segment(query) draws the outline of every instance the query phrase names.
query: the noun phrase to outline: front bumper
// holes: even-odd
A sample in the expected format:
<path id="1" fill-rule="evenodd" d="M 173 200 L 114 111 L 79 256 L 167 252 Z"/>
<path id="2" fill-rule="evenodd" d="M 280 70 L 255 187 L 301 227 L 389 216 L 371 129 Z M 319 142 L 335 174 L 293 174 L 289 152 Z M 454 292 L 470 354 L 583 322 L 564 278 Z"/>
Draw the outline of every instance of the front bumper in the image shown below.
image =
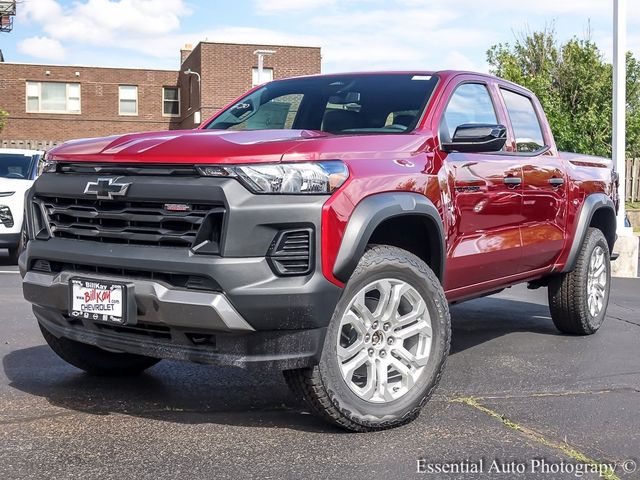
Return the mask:
<path id="1" fill-rule="evenodd" d="M 154 193 L 154 201 L 165 201 L 163 197 L 193 203 L 202 198 L 219 199 L 226 209 L 223 237 L 218 255 L 197 254 L 192 249 L 102 242 L 68 238 L 35 239 L 31 228 L 31 239 L 19 260 L 25 298 L 34 304 L 34 312 L 41 325 L 55 335 L 62 336 L 110 350 L 143 354 L 159 358 L 173 358 L 208 363 L 242 366 L 260 365 L 283 369 L 299 368 L 317 363 L 321 353 L 325 332 L 342 291 L 322 275 L 320 248 L 320 228 L 323 197 L 285 196 L 254 196 L 232 179 L 182 179 L 181 196 L 175 189 L 175 180 L 156 177 L 135 177 L 127 196 L 132 201 L 147 199 Z M 137 308 L 137 320 L 123 327 L 71 318 L 67 315 L 69 308 L 68 282 L 73 275 L 132 284 Z M 278 276 L 267 254 L 281 231 L 292 228 L 307 228 L 313 233 L 311 272 L 296 276 Z M 42 175 L 30 196 L 53 195 L 58 190 L 81 199 L 88 175 Z M 43 260 L 51 269 L 36 267 Z"/>
<path id="2" fill-rule="evenodd" d="M 156 329 L 149 327 L 138 329 L 134 327 L 113 327 L 90 322 L 70 322 L 68 318 L 59 311 L 34 305 L 33 311 L 39 323 L 54 336 L 61 337 L 96 346 L 110 351 L 125 352 L 159 358 L 181 360 L 199 363 L 250 368 L 269 368 L 283 370 L 301 368 L 316 364 L 320 359 L 326 328 L 299 330 L 250 332 L 242 335 L 223 333 L 214 333 L 194 335 L 185 330 L 176 328 Z"/>
<path id="3" fill-rule="evenodd" d="M 177 249 L 122 245 L 115 245 L 99 249 L 88 242 L 64 239 L 51 239 L 47 241 L 31 240 L 20 258 L 20 270 L 23 277 L 23 292 L 26 299 L 34 305 L 33 311 L 41 325 L 55 335 L 98 346 L 109 350 L 212 364 L 248 367 L 265 367 L 286 370 L 314 365 L 319 361 L 327 326 L 342 290 L 325 280 L 319 270 L 306 277 L 276 277 L 265 258 L 200 258 Z M 69 279 L 75 276 L 115 281 L 133 285 L 137 312 L 135 324 L 120 326 L 69 317 Z M 80 270 L 45 273 L 31 269 L 36 260 L 46 259 L 51 264 L 73 260 L 75 265 L 97 266 L 101 269 L 115 269 L 127 265 L 127 272 L 158 271 L 216 279 L 219 291 L 201 291 L 169 285 L 165 281 L 122 275 L 113 275 Z"/>

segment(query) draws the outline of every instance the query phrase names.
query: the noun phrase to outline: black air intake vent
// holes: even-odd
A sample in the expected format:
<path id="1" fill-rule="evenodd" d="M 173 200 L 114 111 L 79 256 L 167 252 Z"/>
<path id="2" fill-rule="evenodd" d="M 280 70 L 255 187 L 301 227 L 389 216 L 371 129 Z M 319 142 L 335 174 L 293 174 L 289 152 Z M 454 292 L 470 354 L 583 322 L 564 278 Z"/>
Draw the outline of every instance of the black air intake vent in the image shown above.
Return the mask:
<path id="1" fill-rule="evenodd" d="M 308 274 L 312 270 L 313 256 L 313 229 L 302 229 L 288 230 L 280 232 L 273 242 L 269 251 L 269 260 L 272 267 L 277 274 L 285 276 L 302 275 Z"/>

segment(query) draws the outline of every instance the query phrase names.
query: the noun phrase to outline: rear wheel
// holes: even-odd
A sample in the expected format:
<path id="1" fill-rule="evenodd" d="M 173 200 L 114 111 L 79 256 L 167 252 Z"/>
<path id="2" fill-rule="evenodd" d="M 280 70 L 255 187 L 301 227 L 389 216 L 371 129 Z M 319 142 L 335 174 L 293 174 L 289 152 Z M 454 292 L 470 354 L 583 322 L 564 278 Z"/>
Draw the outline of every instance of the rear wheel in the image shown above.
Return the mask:
<path id="1" fill-rule="evenodd" d="M 70 364 L 92 375 L 99 376 L 126 376 L 138 374 L 156 364 L 160 359 L 127 353 L 110 352 L 91 345 L 81 343 L 62 337 L 56 337 L 40 324 L 41 331 L 47 343 L 58 356 Z"/>
<path id="2" fill-rule="evenodd" d="M 576 335 L 589 335 L 595 333 L 600 327 L 604 321 L 609 298 L 611 278 L 610 255 L 608 244 L 602 232 L 594 227 L 588 230 L 573 271 L 554 277 L 549 283 L 548 293 L 551 316 L 556 326 L 561 332 Z"/>
<path id="3" fill-rule="evenodd" d="M 348 430 L 359 431 L 378 430 L 402 425 L 416 418 L 438 383 L 448 354 L 450 339 L 450 322 L 447 302 L 437 277 L 422 260 L 408 252 L 394 247 L 376 246 L 366 252 L 348 283 L 329 326 L 320 363 L 315 367 L 285 372 L 285 377 L 292 390 L 303 398 L 313 411 L 330 422 Z"/>

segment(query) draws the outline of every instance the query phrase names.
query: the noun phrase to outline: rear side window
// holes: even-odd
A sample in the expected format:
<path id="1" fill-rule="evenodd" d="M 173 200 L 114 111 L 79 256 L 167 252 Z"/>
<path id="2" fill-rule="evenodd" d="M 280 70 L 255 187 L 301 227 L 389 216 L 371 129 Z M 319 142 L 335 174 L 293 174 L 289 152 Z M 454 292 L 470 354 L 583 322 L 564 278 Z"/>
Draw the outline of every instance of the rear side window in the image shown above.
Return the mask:
<path id="1" fill-rule="evenodd" d="M 516 141 L 517 152 L 535 152 L 545 147 L 541 126 L 533 105 L 531 99 L 526 96 L 508 90 L 500 89 L 510 118 Z"/>
<path id="2" fill-rule="evenodd" d="M 459 86 L 452 95 L 447 106 L 441 121 L 440 130 L 441 140 L 444 142 L 449 142 L 453 136 L 457 127 L 463 124 L 497 124 L 498 122 L 494 107 L 489 93 L 485 85 L 476 83 L 466 83 Z"/>

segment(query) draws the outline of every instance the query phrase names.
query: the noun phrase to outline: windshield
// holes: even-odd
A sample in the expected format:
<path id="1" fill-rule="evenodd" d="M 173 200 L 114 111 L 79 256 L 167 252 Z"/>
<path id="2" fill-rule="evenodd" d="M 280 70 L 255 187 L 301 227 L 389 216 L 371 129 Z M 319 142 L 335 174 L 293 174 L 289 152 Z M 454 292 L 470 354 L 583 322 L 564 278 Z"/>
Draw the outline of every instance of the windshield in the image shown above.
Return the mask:
<path id="1" fill-rule="evenodd" d="M 365 74 L 363 75 L 335 75 L 283 80 L 270 83 L 243 98 L 239 102 L 225 110 L 205 127 L 208 129 L 249 130 L 278 129 L 300 129 L 317 130 L 337 134 L 380 133 L 405 133 L 415 128 L 437 82 L 437 77 L 432 75 L 400 74 Z"/>
<path id="2" fill-rule="evenodd" d="M 8 154 L 0 153 L 0 178 L 27 179 L 32 179 L 34 156 L 29 154 L 28 155 L 22 154 Z"/>

